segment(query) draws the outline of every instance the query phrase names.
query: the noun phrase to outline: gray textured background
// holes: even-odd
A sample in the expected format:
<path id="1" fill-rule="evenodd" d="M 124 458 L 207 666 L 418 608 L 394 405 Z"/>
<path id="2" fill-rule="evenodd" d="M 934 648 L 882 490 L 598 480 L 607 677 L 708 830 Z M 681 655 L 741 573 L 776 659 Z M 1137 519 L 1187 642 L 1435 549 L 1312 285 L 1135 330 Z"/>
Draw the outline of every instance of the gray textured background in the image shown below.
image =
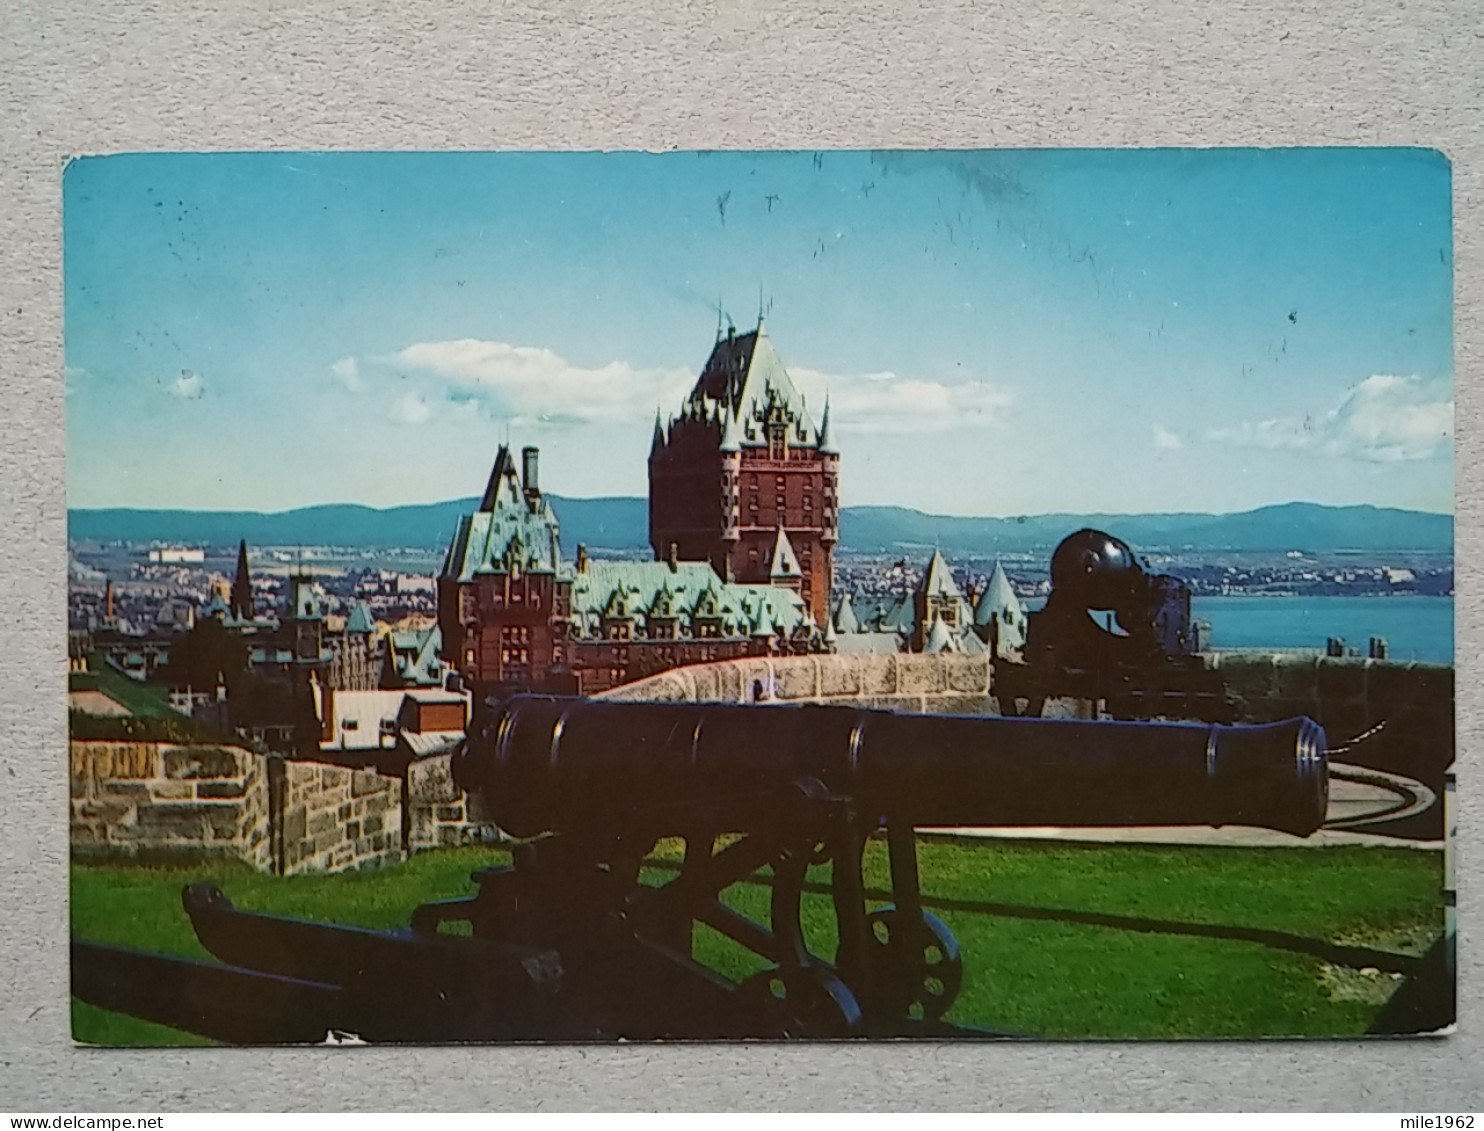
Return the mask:
<path id="1" fill-rule="evenodd" d="M 1006 4 L 769 2 L 465 4 L 166 0 L 14 0 L 0 6 L 0 262 L 0 933 L 0 1110 L 526 1108 L 1057 1108 L 1459 1110 L 1484 1108 L 1479 969 L 1471 914 L 1479 903 L 1480 567 L 1479 385 L 1484 27 L 1478 3 L 1248 3 L 1217 6 L 1119 2 Z M 65 512 L 60 284 L 59 168 L 69 154 L 143 149 L 1079 146 L 1209 144 L 1418 144 L 1442 147 L 1455 161 L 1459 512 L 1463 1026 L 1450 1040 L 1356 1043 L 535 1048 L 115 1052 L 72 1048 L 67 1032 L 64 742 Z"/>

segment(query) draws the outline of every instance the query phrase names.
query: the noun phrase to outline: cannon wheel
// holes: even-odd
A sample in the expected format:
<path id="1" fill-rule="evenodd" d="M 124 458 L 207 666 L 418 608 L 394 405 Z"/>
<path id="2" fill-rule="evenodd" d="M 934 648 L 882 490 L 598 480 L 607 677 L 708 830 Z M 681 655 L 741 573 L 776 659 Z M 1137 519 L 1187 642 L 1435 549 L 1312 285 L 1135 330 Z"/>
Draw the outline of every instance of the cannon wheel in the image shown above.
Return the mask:
<path id="1" fill-rule="evenodd" d="M 867 917 L 869 937 L 876 950 L 876 967 L 885 971 L 899 998 L 899 1008 L 912 1019 L 939 1020 L 957 999 L 963 981 L 963 961 L 957 941 L 945 923 L 931 912 L 923 912 L 919 920 L 912 922 L 895 907 L 885 907 L 872 912 Z"/>
<path id="2" fill-rule="evenodd" d="M 759 971 L 739 984 L 738 993 L 751 1000 L 762 1003 L 783 1019 L 778 1032 L 766 1035 L 788 1037 L 811 1036 L 843 1037 L 858 1033 L 863 1013 L 853 992 L 832 972 L 820 966 L 775 967 Z"/>

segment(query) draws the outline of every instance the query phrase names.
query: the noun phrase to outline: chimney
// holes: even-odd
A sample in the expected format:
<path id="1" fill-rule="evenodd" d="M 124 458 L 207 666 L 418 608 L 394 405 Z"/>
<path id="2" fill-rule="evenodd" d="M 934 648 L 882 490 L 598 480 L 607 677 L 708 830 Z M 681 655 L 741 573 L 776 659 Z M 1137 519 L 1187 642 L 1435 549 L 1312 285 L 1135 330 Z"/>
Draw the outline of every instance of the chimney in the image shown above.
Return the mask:
<path id="1" fill-rule="evenodd" d="M 667 560 L 671 574 L 678 572 L 678 544 L 672 541 L 669 545 Z"/>
<path id="2" fill-rule="evenodd" d="M 111 625 L 115 619 L 114 606 L 114 592 L 112 579 L 106 580 L 106 590 L 105 599 L 106 603 L 105 616 L 105 625 Z"/>
<path id="3" fill-rule="evenodd" d="M 579 543 L 577 547 L 576 568 L 577 572 L 582 573 L 586 573 L 588 562 L 588 552 L 585 544 Z"/>
<path id="4" fill-rule="evenodd" d="M 527 502 L 534 508 L 540 497 L 538 478 L 538 464 L 539 448 L 528 446 L 522 449 L 523 472 L 522 472 L 524 496 Z"/>

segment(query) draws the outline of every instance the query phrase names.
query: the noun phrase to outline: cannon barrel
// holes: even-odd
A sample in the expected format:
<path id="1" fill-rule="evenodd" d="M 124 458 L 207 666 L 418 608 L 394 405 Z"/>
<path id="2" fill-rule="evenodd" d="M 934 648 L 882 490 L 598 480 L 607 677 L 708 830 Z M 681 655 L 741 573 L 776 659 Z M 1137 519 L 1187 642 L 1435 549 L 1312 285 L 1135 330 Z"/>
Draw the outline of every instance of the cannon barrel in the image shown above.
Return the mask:
<path id="1" fill-rule="evenodd" d="M 705 823 L 727 831 L 745 831 L 798 799 L 801 783 L 819 783 L 832 795 L 845 797 L 865 819 L 917 826 L 1009 826 L 1254 825 L 1308 836 L 1324 821 L 1328 788 L 1326 737 L 1321 727 L 1306 717 L 1260 726 L 1058 720 L 971 716 L 925 716 L 833 705 L 775 706 L 614 702 L 529 696 L 500 703 L 459 754 L 452 769 L 459 787 L 483 795 L 487 809 L 505 832 L 520 837 L 601 827 L 680 835 Z"/>

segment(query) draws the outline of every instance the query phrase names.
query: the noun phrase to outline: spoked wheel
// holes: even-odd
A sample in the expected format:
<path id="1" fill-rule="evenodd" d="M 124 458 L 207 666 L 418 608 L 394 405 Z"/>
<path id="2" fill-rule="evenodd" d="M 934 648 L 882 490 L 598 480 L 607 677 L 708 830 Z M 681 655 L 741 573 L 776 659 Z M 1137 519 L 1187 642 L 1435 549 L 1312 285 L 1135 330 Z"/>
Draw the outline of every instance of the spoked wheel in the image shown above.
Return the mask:
<path id="1" fill-rule="evenodd" d="M 788 967 L 774 967 L 760 971 L 743 981 L 738 988 L 739 993 L 760 1005 L 759 1017 L 768 1017 L 766 1024 L 770 1031 L 757 1035 L 791 1037 L 843 1037 L 857 1032 L 863 1014 L 854 993 L 828 969 L 817 966 Z"/>
<path id="2" fill-rule="evenodd" d="M 946 1013 L 958 996 L 963 980 L 963 963 L 957 940 L 940 918 L 924 911 L 920 919 L 910 920 L 893 906 L 871 912 L 867 918 L 870 939 L 875 951 L 872 964 L 890 988 L 893 1011 L 915 1020 L 938 1020 Z"/>

